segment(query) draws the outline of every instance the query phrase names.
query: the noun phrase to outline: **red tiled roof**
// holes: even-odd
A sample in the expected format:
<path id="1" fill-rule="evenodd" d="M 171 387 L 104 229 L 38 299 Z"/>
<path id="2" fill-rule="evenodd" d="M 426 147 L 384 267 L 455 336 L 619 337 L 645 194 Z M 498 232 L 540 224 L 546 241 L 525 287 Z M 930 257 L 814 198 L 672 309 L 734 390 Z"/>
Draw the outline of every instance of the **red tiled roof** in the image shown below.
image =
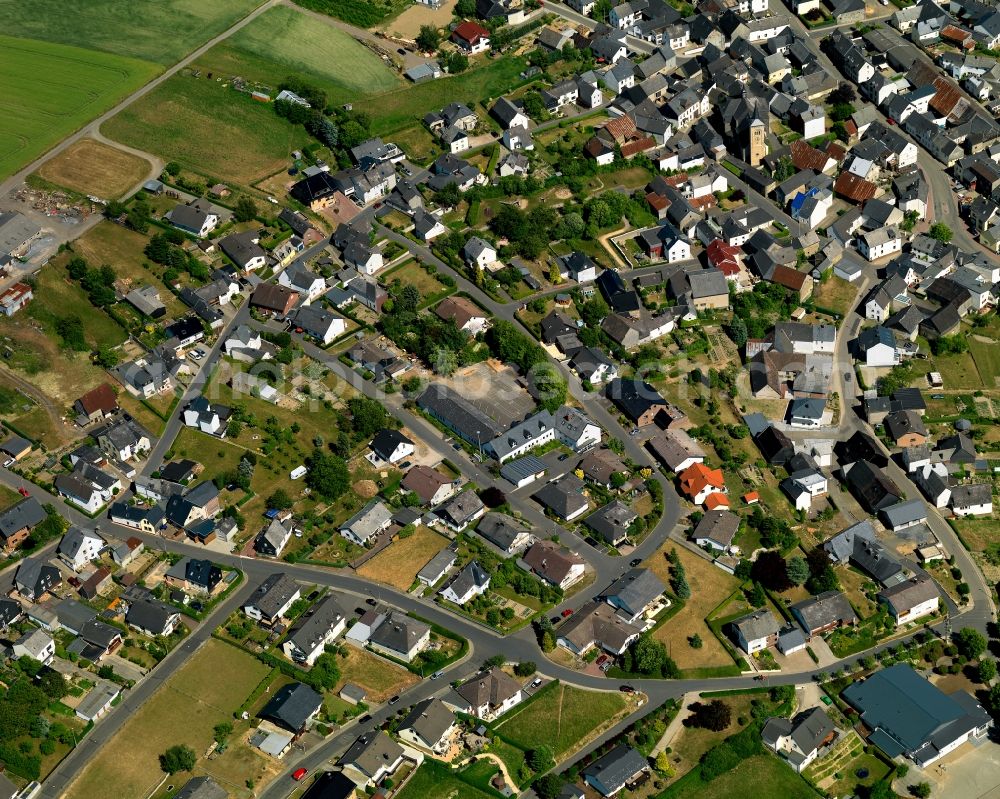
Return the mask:
<path id="1" fill-rule="evenodd" d="M 604 130 L 616 141 L 622 141 L 637 130 L 634 120 L 630 117 L 626 115 L 611 120 L 604 126 Z"/>
<path id="2" fill-rule="evenodd" d="M 752 504 L 759 503 L 760 499 L 760 495 L 757 491 L 749 492 L 743 496 L 743 500 L 745 504 Z"/>
<path id="3" fill-rule="evenodd" d="M 101 411 L 104 414 L 109 414 L 118 408 L 117 398 L 112 386 L 107 383 L 102 384 L 81 396 L 78 401 L 85 414 L 89 416 L 97 411 Z"/>
<path id="4" fill-rule="evenodd" d="M 489 37 L 489 31 L 477 23 L 466 20 L 459 24 L 453 31 L 453 35 L 472 44 L 476 44 L 480 39 Z"/>
<path id="5" fill-rule="evenodd" d="M 688 203 L 697 210 L 701 210 L 708 207 L 714 206 L 717 204 L 717 200 L 713 193 L 696 198 L 691 198 Z"/>
<path id="6" fill-rule="evenodd" d="M 795 269 L 780 264 L 775 266 L 771 276 L 771 282 L 778 284 L 795 291 L 800 291 L 807 277 L 804 272 L 800 272 Z"/>
<path id="7" fill-rule="evenodd" d="M 711 487 L 721 489 L 725 487 L 722 469 L 711 469 L 700 463 L 695 463 L 679 475 L 681 490 L 690 497 L 694 497 L 707 487 Z"/>
<path id="8" fill-rule="evenodd" d="M 740 270 L 740 260 L 741 250 L 737 247 L 728 244 L 719 238 L 710 243 L 706 249 L 707 258 L 710 264 L 721 271 L 728 277 L 737 275 Z"/>
<path id="9" fill-rule="evenodd" d="M 841 196 L 858 203 L 875 197 L 877 190 L 876 185 L 845 170 L 838 177 L 834 185 L 834 191 Z"/>
<path id="10" fill-rule="evenodd" d="M 846 159 L 847 151 L 845 147 L 837 142 L 831 141 L 826 148 L 826 154 L 839 163 Z"/>
<path id="11" fill-rule="evenodd" d="M 662 211 L 669 207 L 670 203 L 665 197 L 652 191 L 651 191 L 646 194 L 646 199 L 651 208 L 657 212 Z"/>
<path id="12" fill-rule="evenodd" d="M 728 508 L 730 505 L 728 497 L 724 494 L 717 493 L 713 493 L 707 496 L 704 503 L 705 508 L 711 510 L 721 508 Z"/>
<path id="13" fill-rule="evenodd" d="M 792 162 L 797 169 L 812 169 L 818 172 L 822 172 L 826 166 L 830 156 L 814 147 L 804 140 L 797 140 L 792 142 L 790 146 Z"/>
<path id="14" fill-rule="evenodd" d="M 652 149 L 656 146 L 655 140 L 648 136 L 643 138 L 634 140 L 627 142 L 621 146 L 621 153 L 623 158 L 629 158 Z"/>
<path id="15" fill-rule="evenodd" d="M 942 116 L 947 116 L 951 114 L 962 99 L 961 93 L 956 85 L 943 76 L 941 76 L 933 81 L 936 92 L 929 104 L 932 109 Z"/>

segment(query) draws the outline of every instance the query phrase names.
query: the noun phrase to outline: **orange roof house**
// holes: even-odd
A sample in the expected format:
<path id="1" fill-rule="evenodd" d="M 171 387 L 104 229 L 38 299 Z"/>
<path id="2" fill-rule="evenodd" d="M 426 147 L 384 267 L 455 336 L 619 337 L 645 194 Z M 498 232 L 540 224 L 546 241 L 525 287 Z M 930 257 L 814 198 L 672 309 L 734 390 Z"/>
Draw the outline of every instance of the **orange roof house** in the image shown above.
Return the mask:
<path id="1" fill-rule="evenodd" d="M 680 490 L 696 504 L 703 504 L 711 494 L 727 492 L 722 469 L 711 469 L 699 462 L 685 469 L 679 476 Z"/>
<path id="2" fill-rule="evenodd" d="M 711 493 L 706 498 L 704 502 L 704 507 L 709 510 L 714 510 L 722 508 L 729 508 L 730 504 L 728 497 L 724 494 L 718 493 Z"/>
<path id="3" fill-rule="evenodd" d="M 743 500 L 746 505 L 758 504 L 760 500 L 759 492 L 755 491 L 752 491 L 747 493 L 743 496 Z"/>

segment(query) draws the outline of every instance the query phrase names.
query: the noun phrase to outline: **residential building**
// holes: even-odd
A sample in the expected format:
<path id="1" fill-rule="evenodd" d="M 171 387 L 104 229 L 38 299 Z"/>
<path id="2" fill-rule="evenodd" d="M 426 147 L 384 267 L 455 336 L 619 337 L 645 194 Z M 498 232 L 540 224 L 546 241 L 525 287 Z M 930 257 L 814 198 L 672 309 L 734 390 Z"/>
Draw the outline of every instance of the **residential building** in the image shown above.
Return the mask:
<path id="1" fill-rule="evenodd" d="M 59 569 L 38 558 L 25 558 L 20 563 L 15 574 L 14 585 L 15 590 L 23 597 L 30 602 L 38 602 L 47 593 L 62 583 Z"/>
<path id="2" fill-rule="evenodd" d="M 521 702 L 524 697 L 520 683 L 497 666 L 477 674 L 454 689 L 457 697 L 449 697 L 448 701 L 455 704 L 458 710 L 486 721 L 491 721 L 501 716 Z"/>
<path id="3" fill-rule="evenodd" d="M 267 625 L 272 626 L 282 618 L 288 611 L 293 603 L 301 597 L 300 586 L 288 574 L 281 572 L 270 573 L 261 584 L 257 586 L 243 607 L 243 612 L 250 618 Z"/>
<path id="4" fill-rule="evenodd" d="M 389 509 L 381 500 L 373 499 L 360 510 L 342 524 L 340 528 L 340 534 L 348 540 L 360 546 L 368 546 L 373 542 L 374 538 L 386 530 L 392 522 L 392 513 Z"/>
<path id="5" fill-rule="evenodd" d="M 150 636 L 168 636 L 175 630 L 180 622 L 180 613 L 170 606 L 158 601 L 148 599 L 131 602 L 125 616 L 126 623 L 132 628 Z"/>
<path id="6" fill-rule="evenodd" d="M 526 566 L 536 575 L 547 582 L 565 590 L 580 580 L 585 573 L 586 563 L 580 556 L 551 541 L 537 541 L 524 553 L 523 560 Z"/>
<path id="7" fill-rule="evenodd" d="M 396 429 L 384 429 L 378 432 L 369 446 L 370 452 L 368 459 L 377 466 L 384 464 L 394 464 L 412 455 L 415 451 L 414 442 Z"/>
<path id="8" fill-rule="evenodd" d="M 706 511 L 690 535 L 692 539 L 699 547 L 715 549 L 724 553 L 731 550 L 736 535 L 740 527 L 740 516 L 726 509 L 719 509 Z"/>
<path id="9" fill-rule="evenodd" d="M 410 468 L 401 482 L 401 488 L 416 495 L 421 504 L 433 507 L 438 505 L 453 496 L 457 489 L 456 482 L 435 469 L 424 465 L 417 465 Z"/>
<path id="10" fill-rule="evenodd" d="M 374 650 L 409 663 L 429 645 L 431 630 L 430 626 L 422 622 L 397 613 L 393 613 L 372 631 L 368 639 L 368 644 Z"/>
<path id="11" fill-rule="evenodd" d="M 455 495 L 436 510 L 436 515 L 447 527 L 455 532 L 461 532 L 484 515 L 486 511 L 485 506 L 474 490 L 470 489 Z"/>
<path id="12" fill-rule="evenodd" d="M 647 777 L 651 770 L 649 760 L 634 749 L 623 744 L 616 747 L 584 769 L 583 774 L 586 784 L 591 786 L 601 795 L 605 797 L 614 796 L 624 789 L 637 785 Z"/>
<path id="13" fill-rule="evenodd" d="M 97 559 L 101 551 L 106 545 L 104 539 L 95 531 L 85 531 L 73 525 L 64 535 L 57 550 L 59 557 L 76 571 L 80 571 L 90 562 Z"/>
<path id="14" fill-rule="evenodd" d="M 55 656 L 55 642 L 48 634 L 37 628 L 33 628 L 22 635 L 13 642 L 12 649 L 15 658 L 26 657 L 32 658 L 43 665 L 48 665 Z"/>
<path id="15" fill-rule="evenodd" d="M 476 560 L 472 560 L 453 576 L 438 593 L 445 599 L 458 605 L 463 606 L 473 599 L 484 594 L 488 591 L 490 583 L 490 576 L 479 564 Z"/>
<path id="16" fill-rule="evenodd" d="M 452 739 L 457 728 L 457 719 L 453 712 L 440 700 L 432 697 L 417 703 L 402 720 L 397 728 L 396 733 L 403 741 L 428 751 L 440 757 L 447 752 L 451 745 Z"/>
<path id="17" fill-rule="evenodd" d="M 580 657 L 596 647 L 616 656 L 621 655 L 633 642 L 637 640 L 643 629 L 622 617 L 613 606 L 607 603 L 592 600 L 580 608 L 560 625 L 556 632 L 558 645 Z"/>
<path id="18" fill-rule="evenodd" d="M 898 627 L 913 622 L 938 611 L 940 598 L 937 586 L 933 579 L 926 575 L 922 575 L 884 589 L 878 593 L 878 599 L 887 606 Z"/>
<path id="19" fill-rule="evenodd" d="M 666 588 L 653 571 L 643 568 L 631 568 L 612 583 L 602 596 L 608 604 L 615 608 L 620 616 L 632 624 L 638 623 L 646 614 L 659 607 Z"/>
<path id="20" fill-rule="evenodd" d="M 397 770 L 404 760 L 404 749 L 386 733 L 379 728 L 362 734 L 341 758 L 339 762 L 345 773 L 361 787 L 376 786 Z"/>
<path id="21" fill-rule="evenodd" d="M 793 617 L 802 627 L 808 638 L 845 626 L 856 626 L 859 621 L 850 603 L 841 591 L 827 591 L 795 604 L 790 607 Z"/>
<path id="22" fill-rule="evenodd" d="M 323 696 L 308 686 L 300 682 L 289 683 L 278 689 L 260 712 L 259 717 L 272 724 L 297 736 L 305 732 L 319 713 L 323 704 Z"/>
<path id="23" fill-rule="evenodd" d="M 764 744 L 787 762 L 799 773 L 805 770 L 820 754 L 834 743 L 838 737 L 837 727 L 822 708 L 814 707 L 797 714 L 791 718 L 773 717 L 767 720 L 761 732 Z"/>
<path id="24" fill-rule="evenodd" d="M 731 627 L 737 643 L 744 652 L 752 655 L 771 646 L 776 643 L 780 625 L 769 609 L 761 609 L 732 622 Z"/>
<path id="25" fill-rule="evenodd" d="M 282 644 L 282 650 L 291 660 L 312 666 L 324 651 L 326 646 L 334 641 L 346 628 L 347 616 L 339 601 L 339 597 L 330 592 L 310 608 L 298 619 Z"/>

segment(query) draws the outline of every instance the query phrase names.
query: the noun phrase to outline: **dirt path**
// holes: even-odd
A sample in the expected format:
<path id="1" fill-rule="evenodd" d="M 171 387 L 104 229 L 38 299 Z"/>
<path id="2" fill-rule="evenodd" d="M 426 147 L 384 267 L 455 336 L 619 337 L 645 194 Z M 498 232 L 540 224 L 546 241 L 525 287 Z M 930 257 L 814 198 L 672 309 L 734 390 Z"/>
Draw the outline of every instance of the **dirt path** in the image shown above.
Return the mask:
<path id="1" fill-rule="evenodd" d="M 63 414 L 62 409 L 51 399 L 32 384 L 7 367 L 0 364 L 0 374 L 22 392 L 28 396 L 45 411 L 49 417 L 55 431 L 63 435 L 67 441 L 70 437 L 70 427 L 62 418 Z"/>
<path id="2" fill-rule="evenodd" d="M 697 693 L 686 693 L 680 698 L 681 708 L 669 724 L 661 737 L 651 751 L 650 757 L 654 758 L 668 747 L 681 728 L 685 719 L 690 715 L 689 704 L 697 697 Z"/>
<path id="3" fill-rule="evenodd" d="M 625 269 L 630 268 L 628 264 L 624 263 L 621 259 L 613 245 L 611 244 L 610 239 L 629 230 L 628 224 L 618 229 L 610 232 L 599 237 L 599 242 L 604 249 L 608 252 L 614 262 L 621 268 Z"/>
<path id="4" fill-rule="evenodd" d="M 488 759 L 498 765 L 503 776 L 508 785 L 518 794 L 521 790 L 517 784 L 512 778 L 505 764 L 501 758 L 495 754 L 490 752 L 486 752 L 474 756 L 473 761 L 481 759 Z"/>

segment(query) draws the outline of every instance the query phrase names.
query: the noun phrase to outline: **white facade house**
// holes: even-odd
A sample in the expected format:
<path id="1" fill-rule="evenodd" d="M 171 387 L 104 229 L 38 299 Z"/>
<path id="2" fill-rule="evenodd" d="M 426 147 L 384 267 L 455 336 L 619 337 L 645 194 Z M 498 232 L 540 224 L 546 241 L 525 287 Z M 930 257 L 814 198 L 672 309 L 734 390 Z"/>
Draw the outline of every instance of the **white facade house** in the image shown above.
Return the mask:
<path id="1" fill-rule="evenodd" d="M 871 262 L 900 252 L 902 247 L 902 241 L 897 231 L 890 227 L 883 227 L 863 234 L 857 240 L 858 249 L 861 255 Z"/>
<path id="2" fill-rule="evenodd" d="M 72 526 L 63 537 L 59 545 L 58 554 L 60 558 L 76 571 L 80 570 L 93 560 L 97 559 L 106 542 L 95 531 L 85 531 Z"/>
<path id="3" fill-rule="evenodd" d="M 488 269 L 491 265 L 497 261 L 497 253 L 495 248 L 487 242 L 478 237 L 472 237 L 466 243 L 463 249 L 463 254 L 466 261 L 480 269 Z"/>
<path id="4" fill-rule="evenodd" d="M 938 611 L 939 607 L 939 595 L 937 587 L 933 580 L 926 576 L 918 577 L 883 590 L 878 594 L 878 599 L 887 606 L 898 627 L 915 621 Z"/>
<path id="5" fill-rule="evenodd" d="M 966 516 L 987 515 L 992 513 L 992 498 L 991 483 L 980 483 L 956 486 L 952 488 L 950 501 L 953 513 L 957 516 Z"/>

